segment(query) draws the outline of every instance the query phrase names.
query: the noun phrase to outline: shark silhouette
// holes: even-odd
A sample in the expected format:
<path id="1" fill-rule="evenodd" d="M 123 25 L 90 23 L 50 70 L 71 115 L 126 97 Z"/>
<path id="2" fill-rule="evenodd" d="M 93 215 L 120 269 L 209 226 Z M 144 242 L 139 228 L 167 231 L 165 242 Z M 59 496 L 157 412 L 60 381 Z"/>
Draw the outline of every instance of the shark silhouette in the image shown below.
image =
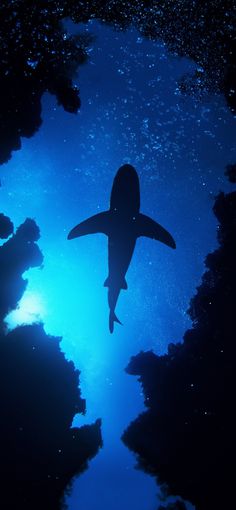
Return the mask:
<path id="1" fill-rule="evenodd" d="M 108 237 L 108 261 L 109 273 L 107 278 L 104 283 L 104 287 L 108 287 L 108 302 L 110 310 L 109 321 L 109 327 L 111 334 L 114 329 L 114 322 L 121 324 L 115 313 L 116 305 L 121 289 L 128 289 L 125 277 L 133 254 L 137 238 L 141 236 L 145 236 L 162 242 L 174 249 L 176 245 L 174 240 L 170 233 L 155 221 L 146 215 L 139 213 L 140 205 L 140 196 L 139 179 L 135 168 L 127 163 L 120 167 L 114 179 L 111 194 L 109 210 L 95 215 L 80 223 L 69 232 L 68 239 L 71 239 L 89 234 L 100 233 L 105 233 Z"/>

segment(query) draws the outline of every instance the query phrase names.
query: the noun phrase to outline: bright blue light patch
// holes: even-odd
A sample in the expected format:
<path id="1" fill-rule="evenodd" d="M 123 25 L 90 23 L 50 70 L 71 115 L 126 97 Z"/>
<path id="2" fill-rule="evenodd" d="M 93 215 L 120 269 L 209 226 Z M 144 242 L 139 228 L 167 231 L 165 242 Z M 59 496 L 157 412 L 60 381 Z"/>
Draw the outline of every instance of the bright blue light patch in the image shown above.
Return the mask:
<path id="1" fill-rule="evenodd" d="M 41 322 L 46 319 L 45 308 L 41 296 L 35 292 L 33 293 L 26 291 L 23 296 L 18 305 L 17 309 L 13 311 L 6 317 L 5 321 L 9 329 L 13 329 L 17 326 L 24 324 L 32 324 L 36 322 Z"/>

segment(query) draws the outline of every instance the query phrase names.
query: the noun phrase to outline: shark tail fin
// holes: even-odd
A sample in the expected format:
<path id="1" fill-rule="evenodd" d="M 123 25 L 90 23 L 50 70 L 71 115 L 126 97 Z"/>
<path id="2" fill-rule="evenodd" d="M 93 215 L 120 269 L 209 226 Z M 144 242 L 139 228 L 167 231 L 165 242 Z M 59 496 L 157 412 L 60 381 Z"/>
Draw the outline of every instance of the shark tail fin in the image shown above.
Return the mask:
<path id="1" fill-rule="evenodd" d="M 127 290 L 128 288 L 127 281 L 126 283 L 125 277 L 121 283 L 121 289 Z M 104 283 L 104 287 L 110 287 L 110 276 L 108 276 L 105 281 Z"/>
<path id="2" fill-rule="evenodd" d="M 115 313 L 111 311 L 109 317 L 109 327 L 110 333 L 113 333 L 114 329 L 114 322 L 116 322 L 120 324 L 121 326 L 122 324 L 115 314 Z"/>

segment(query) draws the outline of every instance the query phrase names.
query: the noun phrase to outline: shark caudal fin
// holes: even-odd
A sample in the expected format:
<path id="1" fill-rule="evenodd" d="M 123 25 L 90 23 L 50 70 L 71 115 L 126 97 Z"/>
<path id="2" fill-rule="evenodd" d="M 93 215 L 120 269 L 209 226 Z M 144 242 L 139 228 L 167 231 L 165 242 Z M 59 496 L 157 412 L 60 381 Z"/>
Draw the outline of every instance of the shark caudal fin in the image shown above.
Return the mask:
<path id="1" fill-rule="evenodd" d="M 114 312 L 110 311 L 109 320 L 109 327 L 110 333 L 113 333 L 114 329 L 114 322 L 116 322 L 120 324 L 121 326 L 122 324 L 115 314 Z"/>
<path id="2" fill-rule="evenodd" d="M 170 233 L 159 224 L 155 221 L 149 217 L 140 213 L 137 218 L 137 237 L 143 236 L 148 237 L 161 242 L 174 249 L 176 248 L 176 244 L 173 238 Z"/>
<path id="3" fill-rule="evenodd" d="M 112 286 L 110 277 L 108 276 L 105 281 L 104 283 L 104 287 L 108 287 L 108 289 L 111 285 Z M 125 278 L 124 278 L 122 282 L 121 283 L 121 284 L 120 288 L 126 290 L 128 289 L 128 286 L 126 281 Z"/>

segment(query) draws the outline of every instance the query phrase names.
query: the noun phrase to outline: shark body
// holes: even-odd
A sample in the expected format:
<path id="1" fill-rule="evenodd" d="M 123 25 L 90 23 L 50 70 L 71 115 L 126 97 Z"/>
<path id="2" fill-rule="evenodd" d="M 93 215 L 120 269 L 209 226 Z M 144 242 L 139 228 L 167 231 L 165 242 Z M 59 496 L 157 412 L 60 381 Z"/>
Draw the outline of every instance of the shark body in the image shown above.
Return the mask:
<path id="1" fill-rule="evenodd" d="M 175 242 L 171 234 L 155 221 L 149 217 L 140 213 L 140 192 L 138 175 L 133 166 L 127 164 L 122 166 L 118 171 L 114 179 L 111 194 L 109 210 L 95 215 L 80 223 L 69 232 L 68 239 L 73 239 L 84 235 L 98 233 L 103 233 L 108 236 L 108 276 L 103 285 L 108 288 L 108 302 L 110 311 L 109 318 L 109 329 L 112 334 L 114 328 L 114 322 L 121 323 L 115 314 L 115 310 L 119 295 L 121 290 L 128 288 L 125 276 L 132 258 L 137 238 L 144 236 L 160 241 L 172 248 L 176 248 Z"/>

